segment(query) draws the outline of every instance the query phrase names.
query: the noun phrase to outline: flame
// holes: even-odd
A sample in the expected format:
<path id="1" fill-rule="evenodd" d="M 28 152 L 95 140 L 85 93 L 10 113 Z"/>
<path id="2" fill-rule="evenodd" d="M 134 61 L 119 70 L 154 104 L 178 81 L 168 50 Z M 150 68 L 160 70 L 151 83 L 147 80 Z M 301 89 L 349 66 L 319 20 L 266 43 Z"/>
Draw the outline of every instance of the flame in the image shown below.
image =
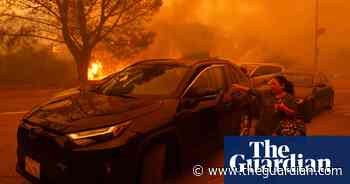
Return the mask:
<path id="1" fill-rule="evenodd" d="M 111 60 L 107 59 L 105 60 L 99 59 L 94 60 L 96 61 L 91 62 L 89 67 L 88 70 L 88 80 L 92 81 L 96 80 L 100 80 L 104 78 L 113 73 L 118 72 L 130 65 L 132 63 L 131 61 Z"/>
<path id="2" fill-rule="evenodd" d="M 103 71 L 103 66 L 101 61 L 99 60 L 95 60 L 97 61 L 92 62 L 89 68 L 88 69 L 88 80 L 99 80 L 105 77 L 106 75 Z"/>

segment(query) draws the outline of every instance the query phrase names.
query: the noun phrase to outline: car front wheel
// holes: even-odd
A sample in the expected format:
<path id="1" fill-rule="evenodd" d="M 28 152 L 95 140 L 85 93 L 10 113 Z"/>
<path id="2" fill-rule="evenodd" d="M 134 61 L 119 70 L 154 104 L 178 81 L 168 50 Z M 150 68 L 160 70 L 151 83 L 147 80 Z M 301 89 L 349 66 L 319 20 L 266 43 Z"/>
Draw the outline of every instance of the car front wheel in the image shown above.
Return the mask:
<path id="1" fill-rule="evenodd" d="M 250 133 L 252 126 L 252 118 L 250 114 L 250 113 L 246 112 L 248 113 L 244 113 L 241 115 L 240 130 L 240 136 L 246 136 L 250 135 Z"/>
<path id="2" fill-rule="evenodd" d="M 166 159 L 166 145 L 164 144 L 157 144 L 152 146 L 146 151 L 146 152 L 143 159 L 140 181 L 141 184 L 163 184 L 165 179 L 164 174 L 165 165 Z"/>
<path id="3" fill-rule="evenodd" d="M 334 94 L 332 94 L 329 98 L 329 103 L 327 107 L 327 109 L 332 110 L 334 105 Z"/>
<path id="4" fill-rule="evenodd" d="M 304 120 L 306 123 L 310 123 L 311 122 L 313 117 L 315 113 L 315 105 L 314 100 L 309 100 L 305 102 L 304 107 Z"/>

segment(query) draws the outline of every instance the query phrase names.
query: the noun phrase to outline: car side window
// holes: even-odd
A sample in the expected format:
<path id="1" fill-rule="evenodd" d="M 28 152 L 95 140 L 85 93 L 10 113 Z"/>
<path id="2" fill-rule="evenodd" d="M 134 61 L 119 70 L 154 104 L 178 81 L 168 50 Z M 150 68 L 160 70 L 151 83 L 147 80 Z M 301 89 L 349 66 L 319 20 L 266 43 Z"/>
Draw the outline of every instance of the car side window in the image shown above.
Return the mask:
<path id="1" fill-rule="evenodd" d="M 231 68 L 231 72 L 232 72 L 234 76 L 236 76 L 238 80 L 237 81 L 236 83 L 238 83 L 244 86 L 249 86 L 249 80 L 247 76 L 238 68 L 236 68 L 233 66 L 229 67 Z"/>
<path id="2" fill-rule="evenodd" d="M 280 67 L 275 66 L 271 66 L 269 69 L 269 72 L 272 73 L 281 73 L 282 72 L 282 68 Z"/>
<path id="3" fill-rule="evenodd" d="M 229 77 L 230 77 L 231 81 L 230 79 L 229 83 L 234 84 L 238 84 L 239 82 L 239 78 L 234 69 L 231 65 L 226 65 L 225 67 Z"/>
<path id="4" fill-rule="evenodd" d="M 260 67 L 256 70 L 256 71 L 254 75 L 256 77 L 264 75 L 267 75 L 271 74 L 278 73 L 282 72 L 282 69 L 280 67 L 272 66 L 262 66 Z"/>
<path id="5" fill-rule="evenodd" d="M 265 69 L 267 68 L 263 66 L 264 67 L 258 67 L 254 74 L 253 73 L 253 77 L 258 77 L 264 75 L 265 75 L 269 72 Z"/>
<path id="6" fill-rule="evenodd" d="M 199 74 L 200 75 L 195 81 L 192 85 L 189 90 L 190 91 L 194 89 L 206 89 L 211 87 L 210 80 L 211 80 L 210 77 L 209 72 L 206 71 L 206 72 Z"/>
<path id="7" fill-rule="evenodd" d="M 200 76 L 197 76 L 193 82 L 192 82 L 190 87 L 187 91 L 185 95 L 185 97 L 189 97 L 193 96 L 192 92 L 206 89 L 208 89 L 218 91 L 224 89 L 225 87 L 226 82 L 224 76 L 224 68 L 222 67 L 211 67 L 213 68 L 206 69 L 202 72 L 198 74 Z"/>
<path id="8" fill-rule="evenodd" d="M 249 86 L 249 80 L 247 75 L 243 73 L 240 69 L 238 69 L 237 67 L 236 72 L 239 78 L 239 83 L 245 86 Z"/>
<path id="9" fill-rule="evenodd" d="M 221 66 L 217 67 L 214 67 L 209 69 L 208 71 L 212 80 L 212 89 L 216 90 L 220 90 L 225 89 L 226 85 L 225 85 L 226 83 L 224 70 L 225 69 Z"/>

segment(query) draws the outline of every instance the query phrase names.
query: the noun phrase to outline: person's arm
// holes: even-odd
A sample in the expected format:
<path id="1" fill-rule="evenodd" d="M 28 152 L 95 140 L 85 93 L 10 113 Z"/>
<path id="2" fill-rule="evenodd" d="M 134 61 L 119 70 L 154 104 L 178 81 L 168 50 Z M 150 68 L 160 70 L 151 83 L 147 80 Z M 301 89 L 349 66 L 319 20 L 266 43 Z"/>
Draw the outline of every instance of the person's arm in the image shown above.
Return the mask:
<path id="1" fill-rule="evenodd" d="M 290 115 L 294 115 L 295 114 L 295 110 L 294 109 L 289 107 L 285 104 L 283 102 L 279 104 L 278 105 L 277 103 L 275 108 L 281 111 L 285 112 Z"/>
<path id="2" fill-rule="evenodd" d="M 294 115 L 296 112 L 297 106 L 294 100 L 294 98 L 290 97 L 286 97 L 280 104 L 276 104 L 276 109 L 277 109 L 286 113 L 289 115 Z"/>
<path id="3" fill-rule="evenodd" d="M 255 89 L 253 88 L 251 88 L 237 84 L 232 84 L 232 86 L 231 90 L 234 89 L 238 90 L 242 92 L 247 93 L 254 96 L 260 96 L 259 92 Z"/>
<path id="4" fill-rule="evenodd" d="M 234 88 L 244 92 L 247 92 L 251 89 L 249 88 L 248 87 L 237 84 L 232 84 L 232 88 Z"/>

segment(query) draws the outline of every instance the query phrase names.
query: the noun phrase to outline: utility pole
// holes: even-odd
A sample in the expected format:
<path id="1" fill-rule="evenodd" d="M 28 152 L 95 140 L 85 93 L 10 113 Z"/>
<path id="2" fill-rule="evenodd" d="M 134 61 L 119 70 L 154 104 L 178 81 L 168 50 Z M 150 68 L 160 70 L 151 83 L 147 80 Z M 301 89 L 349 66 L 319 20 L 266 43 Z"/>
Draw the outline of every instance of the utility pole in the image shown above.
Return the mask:
<path id="1" fill-rule="evenodd" d="M 319 68 L 319 48 L 318 43 L 320 34 L 319 25 L 319 0 L 315 0 L 315 26 L 314 31 L 315 29 L 314 37 L 315 35 L 314 42 L 314 69 L 315 75 L 318 72 Z"/>

